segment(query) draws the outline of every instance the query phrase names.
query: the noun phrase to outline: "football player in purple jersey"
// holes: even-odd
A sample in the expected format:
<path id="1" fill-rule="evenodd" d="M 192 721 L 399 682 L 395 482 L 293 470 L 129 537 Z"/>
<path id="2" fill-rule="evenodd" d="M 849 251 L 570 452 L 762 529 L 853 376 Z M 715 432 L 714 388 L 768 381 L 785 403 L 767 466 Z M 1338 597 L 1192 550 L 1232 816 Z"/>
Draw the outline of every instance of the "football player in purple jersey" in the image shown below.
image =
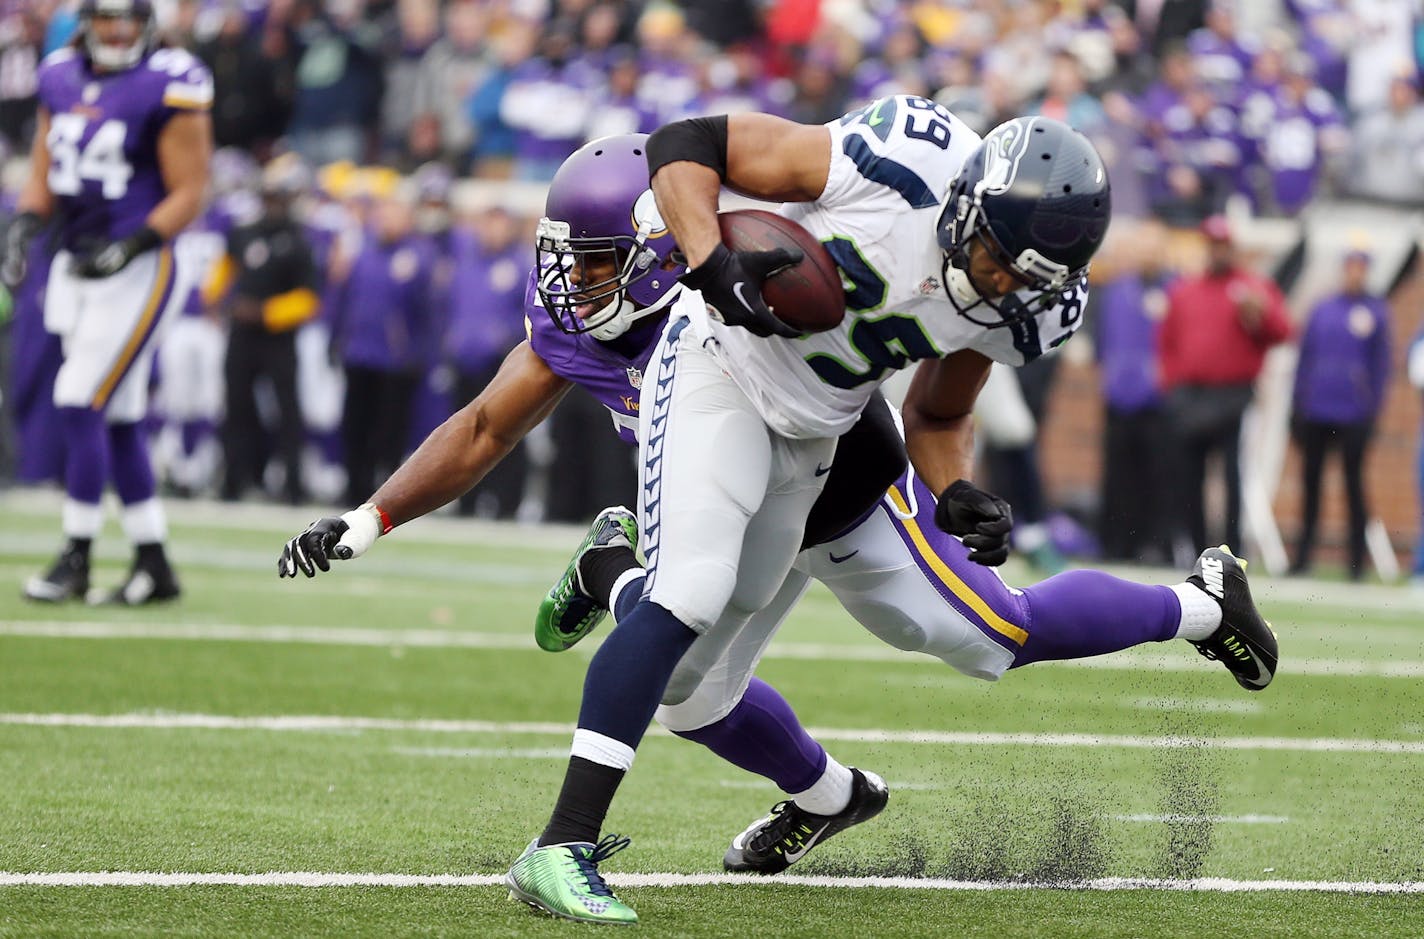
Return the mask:
<path id="1" fill-rule="evenodd" d="M 179 586 L 165 555 L 166 526 L 142 427 L 155 337 L 167 317 L 183 305 L 194 275 L 172 241 L 202 211 L 211 147 L 212 80 L 206 68 L 184 50 L 159 48 L 151 0 L 83 0 L 75 41 L 44 59 L 39 72 L 39 110 L 28 181 L 20 197 L 17 216 L 0 243 L 0 276 L 15 284 L 25 277 L 25 250 L 44 225 L 54 226 L 58 250 L 49 276 L 45 307 L 46 328 L 63 339 L 64 360 L 53 389 L 67 452 L 62 529 L 67 541 L 53 565 L 23 587 L 26 598 L 55 603 L 88 595 L 90 547 L 102 524 L 101 494 L 111 481 L 123 505 L 122 527 L 135 548 L 133 567 L 117 589 L 91 596 L 96 601 L 139 604 L 178 596 Z"/>
<path id="2" fill-rule="evenodd" d="M 357 510 L 315 522 L 286 545 L 278 562 L 281 577 L 309 576 L 366 552 L 379 535 L 456 497 L 498 461 L 500 453 L 543 416 L 571 382 L 584 385 L 608 407 L 621 434 L 631 437 L 652 345 L 676 292 L 669 277 L 682 267 L 647 190 L 646 168 L 633 161 L 644 140 L 637 136 L 594 141 L 567 160 L 553 182 L 539 237 L 540 259 L 527 294 L 530 336 L 481 395 L 428 439 L 414 457 Z M 906 467 L 898 430 L 884 432 L 885 404 L 873 402 L 837 450 L 824 493 L 808 521 L 801 560 L 755 633 L 766 641 L 805 587 L 807 574 L 825 582 L 868 630 L 895 647 L 935 655 L 964 673 L 993 681 L 1009 668 L 1042 661 L 1108 653 L 1144 642 L 1214 637 L 1222 620 L 1219 601 L 1195 580 L 1172 587 L 1135 585 L 1094 571 L 1073 572 L 1023 592 L 1008 587 L 965 544 L 937 529 L 935 496 Z M 790 798 L 738 836 L 723 861 L 729 870 L 782 871 L 826 837 L 873 816 L 885 805 L 886 790 L 874 775 L 840 765 L 802 729 L 793 711 L 774 688 L 751 675 L 765 641 L 743 658 L 674 678 L 657 718 L 680 735 L 703 744 L 731 763 L 774 781 Z M 632 551 L 639 534 L 632 513 L 617 507 L 602 513 L 542 609 L 535 635 L 544 649 L 567 649 L 596 625 L 608 605 L 625 615 L 642 594 L 642 574 Z M 608 843 L 553 843 L 588 882 L 590 902 L 604 906 L 595 864 L 619 846 L 616 838 Z M 617 771 L 575 757 L 577 784 Z M 609 919 L 571 905 L 559 914 L 582 919 Z"/>

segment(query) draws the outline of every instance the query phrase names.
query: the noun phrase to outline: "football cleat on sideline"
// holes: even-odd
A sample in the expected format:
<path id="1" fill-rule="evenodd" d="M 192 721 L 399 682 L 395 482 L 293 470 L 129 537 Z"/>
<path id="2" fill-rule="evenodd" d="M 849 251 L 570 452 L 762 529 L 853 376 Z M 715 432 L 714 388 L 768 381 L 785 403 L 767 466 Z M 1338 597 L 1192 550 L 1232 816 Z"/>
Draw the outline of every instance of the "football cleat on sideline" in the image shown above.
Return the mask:
<path id="1" fill-rule="evenodd" d="M 556 917 L 597 924 L 630 925 L 637 923 L 637 913 L 615 895 L 600 875 L 596 865 L 629 845 L 630 839 L 608 834 L 597 843 L 568 843 L 539 847 L 536 838 L 513 865 L 504 879 L 510 897 Z"/>
<path id="2" fill-rule="evenodd" d="M 89 589 L 89 566 L 85 555 L 74 549 L 61 552 L 46 573 L 29 578 L 24 585 L 23 594 L 26 599 L 38 602 L 56 603 L 84 598 Z"/>
<path id="3" fill-rule="evenodd" d="M 536 614 L 535 636 L 538 646 L 547 651 L 558 652 L 570 648 L 594 630 L 609 612 L 602 599 L 594 599 L 583 586 L 581 564 L 586 557 L 597 551 L 620 547 L 635 550 L 638 537 L 637 517 L 623 505 L 603 509 L 594 519 L 587 533 L 558 582 L 548 591 Z"/>
<path id="4" fill-rule="evenodd" d="M 1234 556 L 1227 545 L 1204 550 L 1187 581 L 1205 592 L 1218 602 L 1222 610 L 1222 625 L 1205 640 L 1191 640 L 1197 651 L 1206 658 L 1219 661 L 1228 669 L 1243 688 L 1253 691 L 1262 690 L 1272 682 L 1278 663 L 1278 640 L 1271 626 L 1258 612 L 1251 595 L 1245 572 L 1247 562 Z"/>
<path id="5" fill-rule="evenodd" d="M 852 797 L 844 810 L 831 816 L 816 815 L 805 811 L 789 800 L 777 803 L 768 816 L 758 820 L 735 838 L 724 857 L 724 869 L 735 872 L 779 873 L 801 860 L 814 847 L 841 831 L 875 817 L 884 809 L 888 801 L 888 787 L 878 775 L 852 767 Z"/>
<path id="6" fill-rule="evenodd" d="M 137 563 L 131 569 L 123 581 L 115 587 L 107 591 L 96 589 L 87 593 L 86 602 L 91 605 L 137 606 L 176 599 L 182 592 L 170 565 Z"/>

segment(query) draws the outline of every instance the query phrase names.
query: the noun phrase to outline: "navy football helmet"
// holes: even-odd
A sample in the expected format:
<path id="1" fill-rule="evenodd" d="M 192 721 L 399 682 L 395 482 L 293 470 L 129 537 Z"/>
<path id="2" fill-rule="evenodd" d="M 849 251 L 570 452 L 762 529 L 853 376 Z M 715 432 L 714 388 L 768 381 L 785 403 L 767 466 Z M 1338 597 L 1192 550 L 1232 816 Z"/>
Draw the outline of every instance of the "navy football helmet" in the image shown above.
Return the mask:
<path id="1" fill-rule="evenodd" d="M 686 264 L 656 206 L 649 183 L 645 133 L 603 137 L 584 145 L 563 163 L 550 183 L 544 216 L 539 222 L 536 235 L 539 300 L 560 330 L 572 334 L 587 333 L 599 341 L 618 337 L 637 320 L 667 307 Z"/>
<path id="2" fill-rule="evenodd" d="M 1034 317 L 1081 281 L 1108 228 L 1111 208 L 1110 187 L 1103 161 L 1083 134 L 1056 120 L 1041 116 L 1012 119 L 992 130 L 969 157 L 958 176 L 951 182 L 938 224 L 937 237 L 945 256 L 943 272 L 946 292 L 959 313 L 978 325 L 993 329 Z M 969 248 L 976 240 L 1024 286 L 997 301 L 985 298 L 969 277 Z M 993 314 L 975 313 L 986 306 Z"/>
<path id="3" fill-rule="evenodd" d="M 78 13 L 78 37 L 86 54 L 93 65 L 105 71 L 119 71 L 133 67 L 157 46 L 157 27 L 152 0 L 82 0 Z M 93 27 L 95 18 L 131 18 L 138 26 L 137 36 L 132 43 L 125 45 L 110 45 L 100 41 Z"/>

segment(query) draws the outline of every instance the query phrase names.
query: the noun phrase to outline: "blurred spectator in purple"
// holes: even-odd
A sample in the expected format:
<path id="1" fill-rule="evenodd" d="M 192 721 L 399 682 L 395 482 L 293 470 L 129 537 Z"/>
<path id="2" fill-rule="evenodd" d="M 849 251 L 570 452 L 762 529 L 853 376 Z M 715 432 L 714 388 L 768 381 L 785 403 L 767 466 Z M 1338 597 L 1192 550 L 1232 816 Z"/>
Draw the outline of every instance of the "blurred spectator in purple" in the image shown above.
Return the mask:
<path id="1" fill-rule="evenodd" d="M 0 7 L 0 137 L 11 150 L 22 151 L 27 147 L 33 131 L 38 99 L 37 69 L 42 52 L 43 22 L 26 3 L 17 7 L 10 3 Z"/>
<path id="2" fill-rule="evenodd" d="M 1192 32 L 1187 39 L 1187 49 L 1195 62 L 1197 76 L 1219 94 L 1228 95 L 1241 85 L 1249 72 L 1259 48 L 1257 43 L 1238 35 L 1230 0 L 1213 0 L 1207 11 L 1204 26 Z"/>
<path id="3" fill-rule="evenodd" d="M 439 151 L 443 159 L 461 170 L 467 165 L 474 137 L 474 129 L 467 104 L 471 95 L 493 68 L 493 58 L 485 41 L 485 11 L 476 0 L 454 0 L 444 11 L 444 32 L 421 58 L 414 94 L 414 108 L 418 119 L 428 121 L 433 118 L 436 124 Z"/>
<path id="4" fill-rule="evenodd" d="M 1095 347 L 1100 368 L 1106 415 L 1099 534 L 1105 558 L 1160 563 L 1171 561 L 1171 534 L 1167 483 L 1172 471 L 1167 453 L 1169 445 L 1156 348 L 1158 330 L 1166 312 L 1171 275 L 1167 267 L 1168 243 L 1166 228 L 1159 222 L 1146 220 L 1117 242 L 1123 266 L 1118 274 L 1093 289 L 1089 322 L 1095 327 Z"/>
<path id="5" fill-rule="evenodd" d="M 639 87 L 639 98 L 653 106 L 665 123 L 685 113 L 687 105 L 696 97 L 698 90 L 697 70 L 693 63 L 695 59 L 696 36 L 687 29 L 683 14 L 676 8 L 662 4 L 653 4 L 646 8 L 637 21 L 637 46 L 640 56 L 642 76 Z"/>
<path id="6" fill-rule="evenodd" d="M 521 221 L 504 207 L 494 207 L 480 214 L 472 233 L 461 233 L 456 242 L 456 261 L 448 325 L 443 338 L 443 357 L 454 370 L 454 403 L 460 408 L 475 398 L 493 379 L 506 355 L 525 338 L 524 302 L 529 270 L 534 262 L 528 239 L 523 236 Z M 505 518 L 513 516 L 521 497 L 528 463 L 522 442 L 480 484 L 460 499 L 460 513 Z"/>
<path id="7" fill-rule="evenodd" d="M 1189 89 L 1196 83 L 1195 64 L 1189 53 L 1180 44 L 1169 48 L 1160 60 L 1157 78 L 1143 92 L 1138 102 L 1138 108 L 1142 116 L 1145 131 L 1155 140 L 1163 133 L 1167 114 L 1173 109 L 1181 105 Z"/>
<path id="8" fill-rule="evenodd" d="M 517 69 L 533 53 L 538 34 L 536 24 L 517 20 L 506 24 L 506 28 L 493 39 L 495 63 L 473 91 L 467 103 L 467 111 L 474 134 L 473 146 L 470 154 L 474 172 L 481 177 L 505 178 L 512 175 L 516 144 L 516 132 L 502 117 L 502 102 Z"/>
<path id="9" fill-rule="evenodd" d="M 1346 6 L 1346 0 L 1284 0 L 1286 12 L 1300 27 L 1300 49 L 1317 63 L 1317 82 L 1338 101 L 1344 101 L 1348 67 L 1347 55 L 1354 32 L 1353 20 Z"/>
<path id="10" fill-rule="evenodd" d="M 1424 204 L 1424 105 L 1420 104 L 1415 80 L 1405 77 L 1396 77 L 1391 84 L 1388 106 L 1379 108 L 1360 117 L 1355 124 L 1353 136 L 1353 152 L 1347 177 L 1350 191 L 1358 196 L 1411 205 Z"/>
<path id="11" fill-rule="evenodd" d="M 891 95 L 906 93 L 924 95 L 930 93 L 924 72 L 927 49 L 919 32 L 911 20 L 895 23 L 885 37 L 876 55 L 865 59 L 855 66 L 851 74 L 848 106 L 854 107 Z"/>
<path id="12" fill-rule="evenodd" d="M 215 96 L 212 111 L 214 137 L 217 147 L 236 147 L 262 155 L 268 154 L 273 142 L 283 134 L 291 111 L 294 76 L 291 62 L 266 55 L 258 36 L 250 31 L 248 15 L 240 3 L 230 0 L 222 6 L 218 30 L 212 38 L 200 43 L 194 51 L 213 71 Z"/>
<path id="13" fill-rule="evenodd" d="M 1302 522 L 1291 573 L 1305 573 L 1311 569 L 1320 503 L 1321 480 L 1325 457 L 1331 449 L 1340 449 L 1349 509 L 1348 564 L 1351 579 L 1358 580 L 1363 574 L 1367 512 L 1363 482 L 1364 460 L 1383 399 L 1390 368 L 1390 316 L 1385 300 L 1366 289 L 1371 257 L 1365 251 L 1353 250 L 1345 257 L 1340 291 L 1320 301 L 1310 312 L 1301 340 L 1293 393 L 1292 432 L 1303 454 L 1302 483 L 1303 497 Z"/>
<path id="14" fill-rule="evenodd" d="M 288 130 L 293 148 L 314 166 L 344 160 L 362 163 L 368 150 L 367 129 L 376 126 L 382 93 L 383 65 L 379 55 L 380 27 L 362 20 L 364 0 L 326 0 L 319 9 L 315 0 L 297 0 L 293 12 L 300 49 L 293 114 Z"/>
<path id="15" fill-rule="evenodd" d="M 1348 146 L 1348 134 L 1331 96 L 1313 82 L 1313 61 L 1298 52 L 1288 60 L 1284 82 L 1274 97 L 1272 111 L 1261 151 L 1262 164 L 1270 178 L 1270 187 L 1265 205 L 1273 213 L 1288 216 L 1297 215 L 1316 194 L 1324 175 L 1338 162 Z"/>
<path id="16" fill-rule="evenodd" d="M 413 207 L 408 193 L 399 192 L 376 201 L 368 235 L 337 298 L 333 319 L 333 343 L 346 372 L 347 390 L 342 422 L 347 472 L 347 499 L 364 500 L 376 483 L 397 468 L 406 450 L 414 396 L 431 354 L 430 257 L 415 232 Z"/>
<path id="17" fill-rule="evenodd" d="M 1032 112 L 1062 121 L 1081 131 L 1090 132 L 1102 126 L 1106 120 L 1103 107 L 1099 100 L 1087 91 L 1080 62 L 1072 52 L 1060 51 L 1053 55 L 1048 80 L 1043 97 L 1031 108 Z"/>
<path id="18" fill-rule="evenodd" d="M 590 114 L 584 131 L 586 139 L 590 140 L 606 136 L 633 133 L 650 133 L 662 123 L 653 107 L 639 98 L 637 92 L 640 74 L 638 60 L 633 50 L 626 49 L 611 55 L 606 87 L 598 107 Z"/>
<path id="19" fill-rule="evenodd" d="M 603 84 L 601 75 L 585 63 L 575 61 L 572 37 L 566 32 L 546 32 L 540 41 L 537 55 L 516 67 L 500 104 L 500 115 L 504 123 L 515 130 L 516 176 L 524 180 L 547 181 L 567 157 L 584 142 L 584 124 Z"/>
<path id="20" fill-rule="evenodd" d="M 1235 115 L 1229 108 L 1217 102 L 1205 85 L 1193 84 L 1187 88 L 1181 102 L 1167 110 L 1162 119 L 1164 134 L 1157 146 L 1162 171 L 1154 180 L 1153 208 L 1172 224 L 1193 224 L 1208 215 L 1221 210 L 1227 198 L 1239 188 L 1239 179 L 1243 164 L 1241 140 Z"/>
<path id="21" fill-rule="evenodd" d="M 429 333 L 432 338 L 432 367 L 427 370 L 416 393 L 406 450 L 412 450 L 452 414 L 452 371 L 440 364 L 439 340 L 445 333 L 451 313 L 457 242 L 462 234 L 454 229 L 451 205 L 455 175 L 441 162 L 430 162 L 420 167 L 412 174 L 411 181 L 416 197 L 414 230 L 422 241 L 430 269 L 429 292 Z"/>
<path id="22" fill-rule="evenodd" d="M 381 106 L 381 147 L 386 160 L 409 169 L 438 155 L 440 147 L 440 128 L 437 116 L 420 109 L 417 92 L 423 60 L 439 35 L 440 15 L 436 0 L 401 0 L 397 10 L 398 32 L 385 59 L 383 95 Z"/>
<path id="23" fill-rule="evenodd" d="M 731 50 L 703 61 L 699 74 L 700 94 L 685 106 L 685 116 L 746 113 L 751 110 L 783 115 L 797 92 L 790 80 L 766 78 L 763 73 L 761 60 L 747 48 Z"/>

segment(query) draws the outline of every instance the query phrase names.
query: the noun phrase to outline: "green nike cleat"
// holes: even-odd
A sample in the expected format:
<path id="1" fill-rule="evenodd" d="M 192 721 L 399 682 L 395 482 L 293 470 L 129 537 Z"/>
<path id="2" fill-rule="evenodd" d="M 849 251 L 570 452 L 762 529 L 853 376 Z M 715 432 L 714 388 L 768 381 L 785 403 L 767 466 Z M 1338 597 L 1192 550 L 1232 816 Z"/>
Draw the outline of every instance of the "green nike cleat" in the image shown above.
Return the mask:
<path id="1" fill-rule="evenodd" d="M 629 839 L 608 834 L 597 845 L 585 842 L 538 847 L 536 838 L 512 866 L 505 878 L 510 897 L 557 917 L 597 924 L 634 925 L 638 920 L 636 912 L 616 897 L 598 872 L 597 865 L 629 844 Z"/>
<path id="2" fill-rule="evenodd" d="M 535 620 L 535 638 L 539 647 L 547 651 L 556 652 L 567 650 L 579 642 L 600 624 L 608 612 L 603 599 L 591 597 L 583 585 L 580 564 L 590 553 L 613 548 L 636 549 L 638 531 L 636 515 L 623 506 L 605 508 L 593 521 L 586 535 L 559 581 L 550 589 L 541 603 Z"/>

